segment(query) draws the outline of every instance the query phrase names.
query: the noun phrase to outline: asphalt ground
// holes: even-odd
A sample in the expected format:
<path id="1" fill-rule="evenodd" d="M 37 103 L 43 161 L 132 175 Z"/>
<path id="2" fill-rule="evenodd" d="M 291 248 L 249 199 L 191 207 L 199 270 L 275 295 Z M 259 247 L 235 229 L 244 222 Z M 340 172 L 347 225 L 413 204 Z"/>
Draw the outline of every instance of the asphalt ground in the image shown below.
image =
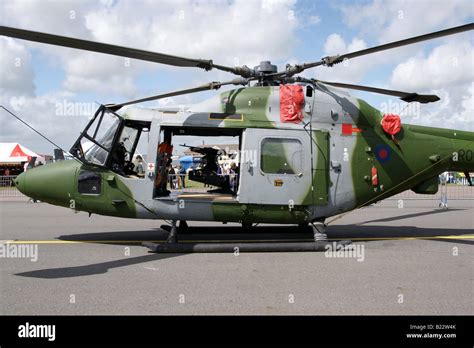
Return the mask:
<path id="1" fill-rule="evenodd" d="M 448 210 L 438 208 L 438 202 L 405 200 L 403 208 L 398 208 L 398 200 L 390 200 L 352 212 L 333 222 L 327 230 L 330 240 L 351 239 L 361 254 L 343 257 L 329 257 L 325 252 L 278 253 L 153 254 L 140 245 L 142 241 L 166 239 L 166 232 L 159 227 L 164 221 L 123 219 L 76 213 L 70 210 L 41 203 L 29 203 L 23 198 L 0 200 L 0 238 L 3 248 L 24 245 L 37 246 L 37 261 L 26 258 L 0 257 L 0 314 L 32 315 L 115 314 L 147 315 L 166 314 L 293 314 L 324 315 L 347 314 L 379 315 L 397 314 L 416 315 L 443 314 L 474 314 L 474 200 L 450 200 Z M 258 226 L 249 233 L 243 233 L 238 225 L 191 222 L 189 233 L 180 236 L 182 242 L 224 240 L 242 241 L 255 239 L 278 240 L 306 240 L 312 237 L 288 226 Z"/>

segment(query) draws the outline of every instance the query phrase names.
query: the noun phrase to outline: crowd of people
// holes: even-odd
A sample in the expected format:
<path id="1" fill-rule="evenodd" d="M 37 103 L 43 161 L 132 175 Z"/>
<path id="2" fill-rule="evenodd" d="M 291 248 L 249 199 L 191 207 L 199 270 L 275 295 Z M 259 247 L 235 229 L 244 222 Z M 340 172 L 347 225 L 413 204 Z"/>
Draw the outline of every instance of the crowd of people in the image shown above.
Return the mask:
<path id="1" fill-rule="evenodd" d="M 184 166 L 182 165 L 177 166 L 173 166 L 172 164 L 169 165 L 168 176 L 168 182 L 171 189 L 187 188 L 186 187 L 186 176 L 187 172 Z"/>
<path id="2" fill-rule="evenodd" d="M 229 187 L 232 192 L 237 192 L 239 175 L 239 169 L 236 163 L 231 161 L 230 165 L 223 163 L 219 164 L 218 167 L 217 174 L 224 177 L 228 176 L 229 183 Z"/>
<path id="3" fill-rule="evenodd" d="M 168 164 L 166 176 L 168 185 L 171 190 L 176 189 L 186 189 L 187 185 L 188 185 L 187 180 L 188 170 L 198 170 L 199 166 L 195 168 L 190 168 L 186 169 L 182 164 L 174 166 L 171 162 Z M 228 177 L 229 185 L 230 189 L 234 192 L 238 191 L 237 190 L 238 184 L 238 178 L 239 172 L 237 164 L 234 162 L 227 164 L 222 163 L 218 165 L 217 175 L 224 177 Z M 205 187 L 210 186 L 205 184 Z"/>

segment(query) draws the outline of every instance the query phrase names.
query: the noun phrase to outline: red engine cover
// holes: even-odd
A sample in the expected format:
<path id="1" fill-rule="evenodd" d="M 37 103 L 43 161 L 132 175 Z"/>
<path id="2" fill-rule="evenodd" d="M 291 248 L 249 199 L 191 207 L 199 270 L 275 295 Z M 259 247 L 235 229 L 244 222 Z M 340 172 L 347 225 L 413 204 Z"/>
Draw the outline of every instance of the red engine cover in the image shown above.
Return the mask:
<path id="1" fill-rule="evenodd" d="M 280 121 L 282 122 L 301 123 L 303 120 L 303 114 L 302 110 L 304 105 L 305 99 L 302 85 L 280 85 Z"/>
<path id="2" fill-rule="evenodd" d="M 399 115 L 391 114 L 387 114 L 382 118 L 381 125 L 384 131 L 388 134 L 393 136 L 400 132 L 402 126 L 401 125 L 401 120 Z"/>

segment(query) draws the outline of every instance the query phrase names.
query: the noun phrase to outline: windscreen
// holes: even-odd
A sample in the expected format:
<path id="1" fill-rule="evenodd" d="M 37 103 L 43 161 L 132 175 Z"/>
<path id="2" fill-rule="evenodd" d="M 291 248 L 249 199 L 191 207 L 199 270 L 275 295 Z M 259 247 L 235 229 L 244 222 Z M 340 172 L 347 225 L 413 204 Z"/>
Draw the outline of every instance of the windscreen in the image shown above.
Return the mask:
<path id="1" fill-rule="evenodd" d="M 79 140 L 73 148 L 72 152 L 77 154 L 81 159 L 93 164 L 104 166 L 111 152 L 114 140 L 120 124 L 121 119 L 117 115 L 103 107 L 95 114 L 93 119 L 86 128 L 86 130 L 79 139 Z"/>

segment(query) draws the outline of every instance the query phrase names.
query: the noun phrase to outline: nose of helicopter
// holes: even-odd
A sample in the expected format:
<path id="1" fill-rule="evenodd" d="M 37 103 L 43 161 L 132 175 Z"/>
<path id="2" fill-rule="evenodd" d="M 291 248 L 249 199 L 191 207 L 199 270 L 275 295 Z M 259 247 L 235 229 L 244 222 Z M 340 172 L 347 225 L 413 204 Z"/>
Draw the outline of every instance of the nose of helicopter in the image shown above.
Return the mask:
<path id="1" fill-rule="evenodd" d="M 14 184 L 18 190 L 22 193 L 26 195 L 25 190 L 25 180 L 26 172 L 24 172 L 17 176 L 14 181 Z"/>
<path id="2" fill-rule="evenodd" d="M 32 168 L 21 174 L 14 180 L 14 184 L 21 193 L 31 198 L 57 205 L 68 206 L 69 202 L 73 195 L 75 176 L 77 166 L 76 161 L 63 161 Z"/>

